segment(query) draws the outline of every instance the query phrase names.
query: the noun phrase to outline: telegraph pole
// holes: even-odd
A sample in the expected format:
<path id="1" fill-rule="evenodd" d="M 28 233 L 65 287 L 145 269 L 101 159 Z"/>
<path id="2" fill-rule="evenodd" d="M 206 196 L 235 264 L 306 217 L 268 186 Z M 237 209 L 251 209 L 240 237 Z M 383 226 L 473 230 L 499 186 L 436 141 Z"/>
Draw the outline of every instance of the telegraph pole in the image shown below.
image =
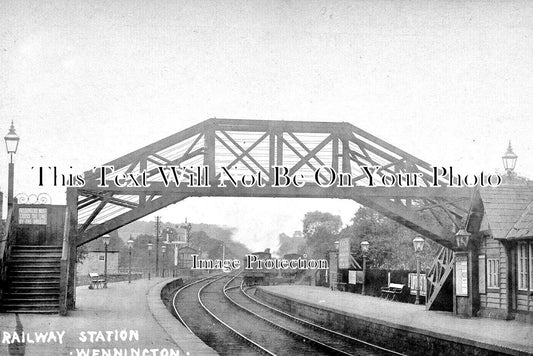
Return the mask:
<path id="1" fill-rule="evenodd" d="M 155 273 L 156 277 L 159 276 L 158 256 L 159 254 L 159 244 L 160 224 L 160 216 L 156 216 L 156 227 L 155 225 L 156 233 L 156 262 L 155 266 L 156 268 Z"/>

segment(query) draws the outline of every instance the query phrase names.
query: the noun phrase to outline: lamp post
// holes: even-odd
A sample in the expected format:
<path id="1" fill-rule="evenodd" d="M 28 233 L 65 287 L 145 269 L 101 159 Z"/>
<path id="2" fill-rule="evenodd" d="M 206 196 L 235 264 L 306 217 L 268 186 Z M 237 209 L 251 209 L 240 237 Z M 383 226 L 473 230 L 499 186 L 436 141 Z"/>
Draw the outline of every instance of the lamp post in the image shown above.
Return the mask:
<path id="1" fill-rule="evenodd" d="M 17 136 L 12 120 L 11 126 L 8 133 L 4 138 L 6 146 L 7 152 L 10 156 L 10 162 L 8 166 L 8 210 L 13 207 L 14 200 L 13 196 L 14 178 L 14 171 L 13 154 L 15 154 L 17 150 L 19 141 L 21 139 Z"/>
<path id="2" fill-rule="evenodd" d="M 131 283 L 131 271 L 132 253 L 132 249 L 134 241 L 133 240 L 130 233 L 130 238 L 127 242 L 128 247 L 129 251 L 129 259 L 128 278 L 128 283 Z"/>
<path id="3" fill-rule="evenodd" d="M 416 295 L 415 304 L 416 305 L 420 304 L 420 253 L 422 252 L 425 240 L 419 235 L 413 240 L 413 244 L 416 257 L 417 279 Z"/>
<path id="4" fill-rule="evenodd" d="M 166 252 L 167 246 L 163 244 L 161 248 L 162 250 L 163 257 L 162 266 L 162 277 L 165 277 L 165 273 L 166 257 Z"/>
<path id="5" fill-rule="evenodd" d="M 151 252 L 153 245 L 150 240 L 147 245 L 148 251 L 148 280 L 152 279 L 151 278 L 151 267 L 150 263 L 151 257 L 150 259 L 151 253 Z"/>
<path id="6" fill-rule="evenodd" d="M 369 248 L 369 242 L 367 241 L 362 241 L 360 245 L 361 245 L 361 248 L 363 256 L 363 274 L 362 291 L 362 295 L 365 295 L 365 290 L 366 270 L 366 261 L 367 255 Z"/>
<path id="7" fill-rule="evenodd" d="M 334 275 L 330 273 L 330 289 L 334 291 L 336 287 L 338 282 L 339 268 L 339 247 L 340 243 L 338 240 L 334 242 L 335 251 L 334 254 L 336 261 L 335 271 Z M 326 269 L 326 273 L 330 272 Z"/>
<path id="8" fill-rule="evenodd" d="M 509 178 L 512 178 L 514 174 L 514 170 L 516 163 L 517 159 L 517 155 L 513 152 L 511 145 L 511 143 L 509 140 L 509 144 L 506 152 L 502 157 L 503 164 Z"/>
<path id="9" fill-rule="evenodd" d="M 104 245 L 104 284 L 103 288 L 107 288 L 107 259 L 108 247 L 110 240 L 111 236 L 107 234 L 106 234 L 102 236 L 102 237 Z"/>

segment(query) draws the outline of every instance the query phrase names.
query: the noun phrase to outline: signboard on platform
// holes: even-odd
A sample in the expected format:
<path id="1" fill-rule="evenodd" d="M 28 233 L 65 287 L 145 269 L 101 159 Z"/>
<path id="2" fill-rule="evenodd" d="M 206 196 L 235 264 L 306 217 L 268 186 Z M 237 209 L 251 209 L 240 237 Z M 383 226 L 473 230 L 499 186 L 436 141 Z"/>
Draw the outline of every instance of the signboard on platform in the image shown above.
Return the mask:
<path id="1" fill-rule="evenodd" d="M 349 269 L 351 265 L 350 262 L 351 253 L 350 244 L 350 239 L 348 238 L 343 238 L 339 240 L 339 256 L 338 261 L 339 269 Z"/>
<path id="2" fill-rule="evenodd" d="M 18 215 L 18 223 L 21 225 L 47 225 L 47 208 L 19 208 Z"/>
<path id="3" fill-rule="evenodd" d="M 468 296 L 468 256 L 466 255 L 457 254 L 456 257 L 456 265 L 455 263 L 456 271 L 455 277 L 456 287 L 456 296 Z"/>
<path id="4" fill-rule="evenodd" d="M 361 284 L 363 284 L 364 279 L 364 275 L 363 271 L 358 271 L 360 270 L 356 271 L 356 283 Z"/>
<path id="5" fill-rule="evenodd" d="M 354 270 L 350 270 L 348 273 L 348 283 L 351 284 L 356 284 L 356 271 Z"/>
<path id="6" fill-rule="evenodd" d="M 417 288 L 418 282 L 417 273 L 409 273 L 408 276 L 408 287 L 410 288 L 410 292 L 413 296 L 417 294 Z M 427 283 L 426 274 L 421 272 L 420 277 L 420 295 L 422 296 L 426 296 L 427 290 Z"/>

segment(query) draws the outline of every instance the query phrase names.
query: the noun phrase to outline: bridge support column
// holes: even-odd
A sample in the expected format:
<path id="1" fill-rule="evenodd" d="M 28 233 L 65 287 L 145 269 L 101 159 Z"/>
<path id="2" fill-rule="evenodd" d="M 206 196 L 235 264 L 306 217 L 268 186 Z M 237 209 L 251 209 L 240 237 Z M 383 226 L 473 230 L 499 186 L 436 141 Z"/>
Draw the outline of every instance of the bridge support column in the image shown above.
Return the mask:
<path id="1" fill-rule="evenodd" d="M 68 259 L 69 268 L 67 290 L 67 310 L 73 310 L 75 309 L 76 271 L 77 249 L 78 225 L 78 209 L 77 205 L 78 199 L 78 193 L 76 188 L 67 188 L 67 208 L 69 212 L 69 221 L 64 222 L 69 225 L 69 261 Z"/>

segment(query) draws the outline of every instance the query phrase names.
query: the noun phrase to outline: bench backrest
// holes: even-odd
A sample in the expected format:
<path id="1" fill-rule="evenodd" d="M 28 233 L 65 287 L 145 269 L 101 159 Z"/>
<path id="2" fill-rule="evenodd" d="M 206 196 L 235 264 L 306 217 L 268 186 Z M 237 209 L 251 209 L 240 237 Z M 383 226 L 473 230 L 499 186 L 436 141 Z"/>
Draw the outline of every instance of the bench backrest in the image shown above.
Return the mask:
<path id="1" fill-rule="evenodd" d="M 90 278 L 93 279 L 97 278 L 99 277 L 98 273 L 89 273 Z"/>
<path id="2" fill-rule="evenodd" d="M 402 289 L 406 286 L 404 284 L 390 283 L 389 286 L 389 288 L 394 289 Z"/>

